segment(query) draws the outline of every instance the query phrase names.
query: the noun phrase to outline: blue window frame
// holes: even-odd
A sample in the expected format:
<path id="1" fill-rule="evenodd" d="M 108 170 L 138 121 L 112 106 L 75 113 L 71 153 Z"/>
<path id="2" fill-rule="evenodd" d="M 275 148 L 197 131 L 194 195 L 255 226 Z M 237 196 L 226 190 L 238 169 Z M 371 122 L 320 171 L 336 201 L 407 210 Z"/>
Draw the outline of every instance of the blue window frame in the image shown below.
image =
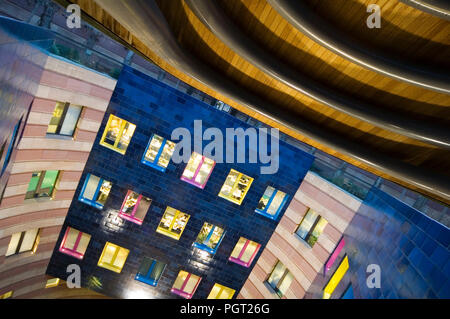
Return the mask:
<path id="1" fill-rule="evenodd" d="M 110 191 L 112 186 L 111 182 L 105 180 L 99 177 L 89 173 L 86 177 L 85 182 L 78 198 L 82 202 L 95 207 L 99 209 L 102 209 L 105 203 Z"/>
<path id="2" fill-rule="evenodd" d="M 193 245 L 199 249 L 204 250 L 212 254 L 215 254 L 225 234 L 225 232 L 223 228 L 213 225 L 209 223 L 205 222 Z"/>
<path id="3" fill-rule="evenodd" d="M 341 298 L 342 299 L 354 299 L 354 295 L 352 286 L 350 283 L 346 290 L 343 294 Z"/>
<path id="4" fill-rule="evenodd" d="M 268 186 L 259 202 L 255 212 L 269 218 L 275 220 L 278 216 L 287 201 L 289 196 L 285 193 L 270 186 Z"/>
<path id="5" fill-rule="evenodd" d="M 158 282 L 161 277 L 166 265 L 165 263 L 161 262 L 151 258 L 145 257 L 144 258 L 136 275 L 134 279 L 142 282 L 152 286 L 157 286 Z"/>
<path id="6" fill-rule="evenodd" d="M 164 138 L 156 134 L 153 134 L 149 141 L 146 149 L 143 155 L 141 162 L 164 173 L 169 163 L 175 148 L 175 143 Z"/>
<path id="7" fill-rule="evenodd" d="M 16 141 L 18 130 L 22 121 L 22 118 L 21 118 L 14 128 L 6 154 L 2 168 L 0 175 L 2 175 L 6 168 L 9 163 L 10 157 Z M 1 161 L 1 157 L 0 159 Z"/>

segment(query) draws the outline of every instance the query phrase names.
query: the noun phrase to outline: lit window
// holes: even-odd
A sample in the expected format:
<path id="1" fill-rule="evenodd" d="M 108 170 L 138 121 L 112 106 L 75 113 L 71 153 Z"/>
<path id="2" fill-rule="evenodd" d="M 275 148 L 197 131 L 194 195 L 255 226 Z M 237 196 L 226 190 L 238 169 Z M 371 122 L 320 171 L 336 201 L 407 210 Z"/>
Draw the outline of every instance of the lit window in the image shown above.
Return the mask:
<path id="1" fill-rule="evenodd" d="M 257 207 L 255 211 L 256 212 L 272 219 L 276 219 L 286 202 L 288 198 L 287 194 L 272 187 L 268 186 L 259 202 Z"/>
<path id="2" fill-rule="evenodd" d="M 72 105 L 68 103 L 57 102 L 54 110 L 53 115 L 48 126 L 47 134 L 51 134 L 69 136 L 73 136 L 80 114 L 81 114 L 82 106 L 76 105 Z"/>
<path id="3" fill-rule="evenodd" d="M 235 292 L 235 290 L 216 283 L 215 283 L 209 295 L 208 295 L 207 299 L 232 299 L 233 296 Z"/>
<path id="4" fill-rule="evenodd" d="M 225 233 L 223 229 L 217 226 L 205 222 L 200 232 L 197 237 L 196 241 L 194 242 L 194 246 L 200 249 L 207 251 L 212 254 L 215 254 L 219 245 L 223 238 Z"/>
<path id="5" fill-rule="evenodd" d="M 0 295 L 0 299 L 7 299 L 12 297 L 13 293 L 12 289 L 11 291 L 8 291 L 7 293 Z"/>
<path id="6" fill-rule="evenodd" d="M 52 278 L 48 280 L 47 280 L 45 288 L 49 288 L 56 287 L 59 285 L 60 279 L 58 278 Z"/>
<path id="7" fill-rule="evenodd" d="M 112 186 L 111 182 L 105 180 L 92 174 L 88 174 L 80 194 L 79 196 L 79 200 L 87 204 L 95 207 L 99 209 L 102 209 L 107 199 Z"/>
<path id="8" fill-rule="evenodd" d="M 100 142 L 100 144 L 104 146 L 122 154 L 125 154 L 127 148 L 134 133 L 136 127 L 137 126 L 127 121 L 122 119 L 111 114 L 108 120 L 107 124 Z"/>
<path id="9" fill-rule="evenodd" d="M 202 189 L 204 188 L 210 176 L 215 165 L 215 161 L 210 159 L 195 152 L 193 152 L 189 161 L 182 175 L 181 180 L 185 181 L 193 185 Z"/>
<path id="10" fill-rule="evenodd" d="M 297 235 L 304 240 L 312 247 L 315 243 L 327 224 L 327 221 L 316 213 L 313 209 L 309 209 L 296 231 Z"/>
<path id="11" fill-rule="evenodd" d="M 158 135 L 153 134 L 149 142 L 142 158 L 141 162 L 163 172 L 165 171 L 169 163 L 173 153 L 175 149 L 176 144 Z"/>
<path id="12" fill-rule="evenodd" d="M 83 259 L 85 252 L 90 241 L 91 237 L 90 235 L 82 232 L 70 227 L 67 227 L 64 237 L 60 246 L 59 251 L 61 252 L 79 259 Z"/>
<path id="13" fill-rule="evenodd" d="M 348 258 L 349 257 L 345 256 L 342 261 L 341 263 L 333 275 L 324 289 L 323 295 L 323 299 L 329 299 L 331 296 L 333 292 L 340 282 L 349 268 Z"/>
<path id="14" fill-rule="evenodd" d="M 129 250 L 111 243 L 107 242 L 104 247 L 103 251 L 100 258 L 98 262 L 98 266 L 102 267 L 115 272 L 120 273 L 124 265 L 126 260 L 129 253 Z"/>
<path id="15" fill-rule="evenodd" d="M 181 270 L 178 275 L 172 287 L 171 292 L 187 299 L 191 299 L 197 288 L 201 280 L 201 277 L 192 274 L 185 271 Z"/>
<path id="16" fill-rule="evenodd" d="M 280 298 L 284 295 L 290 286 L 293 279 L 293 275 L 289 271 L 279 260 L 276 265 L 271 274 L 267 280 L 267 282 L 277 294 Z"/>
<path id="17" fill-rule="evenodd" d="M 261 246 L 261 245 L 257 243 L 242 237 L 241 236 L 238 242 L 233 250 L 229 259 L 231 261 L 244 266 L 249 267 L 255 257 Z"/>
<path id="18" fill-rule="evenodd" d="M 34 172 L 30 181 L 28 187 L 26 194 L 25 199 L 39 198 L 46 197 L 52 197 L 52 196 L 57 179 L 59 175 L 59 170 L 49 170 L 47 171 Z"/>
<path id="19" fill-rule="evenodd" d="M 187 214 L 168 206 L 163 216 L 157 229 L 157 232 L 178 240 L 180 238 L 183 231 L 190 217 L 191 216 Z"/>
<path id="20" fill-rule="evenodd" d="M 229 174 L 226 179 L 226 180 L 221 189 L 218 196 L 240 205 L 245 197 L 254 179 L 245 175 L 233 169 L 231 169 Z"/>
<path id="21" fill-rule="evenodd" d="M 120 217 L 137 224 L 141 225 L 146 215 L 151 203 L 151 199 L 143 196 L 133 191 L 129 190 L 126 196 L 119 213 Z"/>
<path id="22" fill-rule="evenodd" d="M 164 270 L 166 266 L 166 264 L 151 258 L 144 257 L 144 258 L 141 264 L 138 273 L 134 279 L 153 286 L 157 286 L 158 282 L 161 277 Z"/>
<path id="23" fill-rule="evenodd" d="M 36 251 L 39 240 L 39 229 L 33 229 L 27 231 L 16 233 L 11 236 L 11 239 L 5 256 L 8 256 L 17 254 L 30 251 L 33 253 Z"/>

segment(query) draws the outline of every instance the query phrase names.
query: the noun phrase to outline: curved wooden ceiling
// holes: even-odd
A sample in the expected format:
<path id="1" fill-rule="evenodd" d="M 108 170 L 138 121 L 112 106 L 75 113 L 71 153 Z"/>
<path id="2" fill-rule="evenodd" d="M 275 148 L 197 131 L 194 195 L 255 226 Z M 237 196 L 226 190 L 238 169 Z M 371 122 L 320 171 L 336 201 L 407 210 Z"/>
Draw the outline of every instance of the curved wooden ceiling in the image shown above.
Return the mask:
<path id="1" fill-rule="evenodd" d="M 216 1 L 188 0 L 157 1 L 131 0 L 125 2 L 102 0 L 75 0 L 86 14 L 111 31 L 162 68 L 189 84 L 274 127 L 302 141 L 378 175 L 448 203 L 450 199 L 450 97 L 450 21 L 395 0 L 305 0 L 300 11 L 289 0 L 220 0 Z M 367 7 L 372 2 L 381 7 L 381 29 L 370 29 L 366 27 Z M 308 26 L 311 34 L 305 32 L 304 26 Z"/>

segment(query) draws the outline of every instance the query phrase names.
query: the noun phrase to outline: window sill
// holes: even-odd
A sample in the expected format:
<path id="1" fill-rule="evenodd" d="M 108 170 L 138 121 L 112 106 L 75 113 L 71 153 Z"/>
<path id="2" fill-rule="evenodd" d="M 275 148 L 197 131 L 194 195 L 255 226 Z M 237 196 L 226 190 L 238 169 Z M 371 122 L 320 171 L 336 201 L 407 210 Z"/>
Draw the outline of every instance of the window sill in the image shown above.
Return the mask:
<path id="1" fill-rule="evenodd" d="M 199 249 L 207 252 L 213 255 L 216 253 L 217 249 L 218 248 L 214 249 L 213 249 L 203 244 L 200 244 L 196 242 L 194 242 L 193 246 Z"/>
<path id="2" fill-rule="evenodd" d="M 88 205 L 98 209 L 101 210 L 103 209 L 104 205 L 99 204 L 83 198 L 79 198 L 79 202 L 80 201 Z"/>
<path id="3" fill-rule="evenodd" d="M 162 172 L 165 172 L 166 168 L 164 167 L 159 166 L 156 164 L 152 162 L 150 162 L 144 159 L 142 159 L 141 162 L 142 163 L 155 169 Z"/>
<path id="4" fill-rule="evenodd" d="M 138 274 L 135 276 L 135 280 L 136 280 L 151 286 L 156 287 L 158 282 L 152 279 L 148 278 L 145 277 Z"/>
<path id="5" fill-rule="evenodd" d="M 266 212 L 256 209 L 255 210 L 256 213 L 272 220 L 276 220 L 279 214 L 278 212 L 276 215 L 271 215 Z"/>
<path id="6" fill-rule="evenodd" d="M 168 237 L 172 238 L 176 240 L 180 240 L 179 239 L 181 236 L 181 234 L 175 234 L 171 232 L 164 229 L 162 229 L 158 227 L 156 231 L 157 232 Z"/>
<path id="7" fill-rule="evenodd" d="M 53 198 L 51 197 L 38 197 L 36 198 L 32 198 L 26 199 L 25 198 L 24 203 L 29 204 L 38 203 L 47 202 L 53 200 Z"/>
<path id="8" fill-rule="evenodd" d="M 263 283 L 264 285 L 271 294 L 272 296 L 273 297 L 277 299 L 282 299 L 282 296 L 279 295 L 267 281 L 264 281 Z"/>
<path id="9" fill-rule="evenodd" d="M 101 262 L 97 264 L 98 266 L 109 270 L 117 273 L 121 273 L 122 268 L 118 268 L 109 264 L 103 263 Z"/>
<path id="10" fill-rule="evenodd" d="M 304 245 L 305 245 L 306 248 L 311 249 L 314 247 L 312 246 L 306 241 L 294 232 L 293 234 L 298 240 L 300 242 Z"/>
<path id="11" fill-rule="evenodd" d="M 46 135 L 45 137 L 49 139 L 53 139 L 66 140 L 74 140 L 74 137 L 72 136 L 62 135 L 56 134 L 46 133 Z"/>

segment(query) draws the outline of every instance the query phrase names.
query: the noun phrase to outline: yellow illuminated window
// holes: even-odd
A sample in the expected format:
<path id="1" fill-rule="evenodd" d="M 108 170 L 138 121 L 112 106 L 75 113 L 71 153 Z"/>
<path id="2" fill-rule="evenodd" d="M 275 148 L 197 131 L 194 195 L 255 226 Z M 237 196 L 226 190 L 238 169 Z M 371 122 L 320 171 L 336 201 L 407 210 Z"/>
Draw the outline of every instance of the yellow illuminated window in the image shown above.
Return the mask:
<path id="1" fill-rule="evenodd" d="M 201 277 L 195 275 L 185 271 L 181 270 L 178 275 L 172 287 L 171 292 L 175 294 L 179 295 L 187 299 L 191 299 L 201 281 Z"/>
<path id="2" fill-rule="evenodd" d="M 2 295 L 0 295 L 0 299 L 7 299 L 12 297 L 13 293 L 12 289 L 11 291 L 9 291 L 6 293 Z"/>
<path id="3" fill-rule="evenodd" d="M 202 189 L 205 187 L 215 165 L 215 161 L 195 152 L 193 152 L 189 161 L 182 175 L 181 179 L 193 185 Z"/>
<path id="4" fill-rule="evenodd" d="M 164 172 L 168 165 L 175 149 L 176 144 L 156 134 L 153 134 L 148 144 L 145 152 L 141 161 L 143 163 L 161 171 Z"/>
<path id="5" fill-rule="evenodd" d="M 249 267 L 255 257 L 261 246 L 261 245 L 255 242 L 242 237 L 241 236 L 232 252 L 229 260 L 236 263 L 244 266 Z"/>
<path id="6" fill-rule="evenodd" d="M 254 179 L 245 175 L 233 169 L 231 169 L 229 174 L 226 179 L 220 191 L 218 196 L 240 205 L 244 199 Z"/>
<path id="7" fill-rule="evenodd" d="M 16 233 L 11 236 L 11 239 L 5 256 L 8 256 L 25 252 L 30 251 L 33 253 L 36 251 L 39 240 L 39 229 L 33 229 L 27 231 Z"/>
<path id="8" fill-rule="evenodd" d="M 233 296 L 235 292 L 235 290 L 216 283 L 213 287 L 207 299 L 232 299 Z"/>
<path id="9" fill-rule="evenodd" d="M 58 285 L 60 281 L 60 279 L 58 278 L 52 278 L 48 280 L 47 280 L 45 288 L 50 288 L 58 286 Z"/>
<path id="10" fill-rule="evenodd" d="M 187 214 L 168 206 L 163 216 L 157 229 L 157 232 L 178 240 L 180 238 L 183 231 L 190 217 L 191 216 Z"/>
<path id="11" fill-rule="evenodd" d="M 100 144 L 104 146 L 120 153 L 125 154 L 127 148 L 134 133 L 136 127 L 137 126 L 133 124 L 111 114 L 103 134 Z"/>
<path id="12" fill-rule="evenodd" d="M 120 273 L 124 265 L 126 260 L 129 253 L 129 250 L 111 243 L 107 242 L 104 248 L 101 256 L 98 262 L 98 266 L 108 269 L 115 272 Z"/>
<path id="13" fill-rule="evenodd" d="M 323 295 L 323 299 L 328 299 L 332 296 L 331 295 L 342 279 L 349 268 L 348 258 L 346 255 L 333 275 L 324 289 Z"/>

